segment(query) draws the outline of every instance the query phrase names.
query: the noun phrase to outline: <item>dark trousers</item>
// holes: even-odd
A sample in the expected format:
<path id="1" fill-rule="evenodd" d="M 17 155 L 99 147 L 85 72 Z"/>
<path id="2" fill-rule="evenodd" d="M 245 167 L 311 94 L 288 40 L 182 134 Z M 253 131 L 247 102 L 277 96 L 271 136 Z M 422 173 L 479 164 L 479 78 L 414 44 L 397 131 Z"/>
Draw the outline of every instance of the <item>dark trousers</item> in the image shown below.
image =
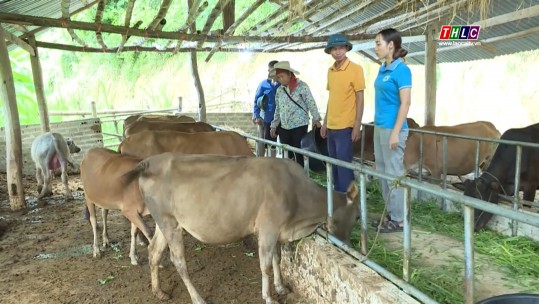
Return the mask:
<path id="1" fill-rule="evenodd" d="M 301 148 L 301 140 L 307 132 L 308 126 L 302 126 L 288 130 L 280 127 L 278 131 L 278 134 L 280 138 L 280 142 L 297 148 Z M 294 152 L 289 151 L 289 158 L 295 158 L 296 162 L 303 167 L 304 165 L 304 157 L 301 153 L 296 155 Z"/>
<path id="2" fill-rule="evenodd" d="M 263 123 L 264 139 L 272 141 L 276 142 L 275 141 L 278 139 L 271 137 L 270 132 L 271 126 L 270 128 L 271 123 L 267 123 L 265 122 Z M 267 148 L 267 145 L 266 146 Z"/>
<path id="3" fill-rule="evenodd" d="M 353 152 L 353 146 L 351 138 L 352 128 L 345 128 L 347 129 L 333 130 L 328 130 L 328 156 L 343 161 L 352 162 Z M 334 190 L 341 192 L 346 192 L 350 182 L 354 180 L 354 172 L 350 169 L 338 166 L 333 166 Z"/>

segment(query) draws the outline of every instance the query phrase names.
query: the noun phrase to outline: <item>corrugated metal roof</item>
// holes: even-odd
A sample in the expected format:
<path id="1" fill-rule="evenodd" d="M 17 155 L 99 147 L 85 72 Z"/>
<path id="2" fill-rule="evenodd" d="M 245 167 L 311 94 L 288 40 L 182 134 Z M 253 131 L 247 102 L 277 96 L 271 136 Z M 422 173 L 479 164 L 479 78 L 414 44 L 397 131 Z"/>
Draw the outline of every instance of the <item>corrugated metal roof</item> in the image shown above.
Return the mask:
<path id="1" fill-rule="evenodd" d="M 479 21 L 480 15 L 478 8 L 468 11 L 462 5 L 455 16 L 452 8 L 460 4 L 470 4 L 471 0 L 459 0 L 455 1 L 437 0 L 408 1 L 398 0 L 345 0 L 341 1 L 313 0 L 305 3 L 310 6 L 318 5 L 314 13 L 307 16 L 284 21 L 294 24 L 312 25 L 299 32 L 296 27 L 282 29 L 282 24 L 276 24 L 264 32 L 282 36 L 293 36 L 310 35 L 314 37 L 340 32 L 359 34 L 374 34 L 382 28 L 393 27 L 402 31 L 404 36 L 412 35 L 412 38 L 405 38 L 404 47 L 408 49 L 410 62 L 423 63 L 425 47 L 424 37 L 427 21 L 455 25 L 468 25 Z M 480 47 L 476 46 L 460 48 L 445 46 L 438 43 L 437 62 L 451 62 L 484 59 L 507 54 L 539 48 L 539 0 L 520 0 L 516 1 L 498 0 L 491 0 L 485 19 L 491 21 L 493 17 L 524 10 L 532 8 L 536 15 L 528 18 L 502 22 L 501 24 L 481 28 L 479 39 L 484 45 Z M 25 15 L 61 18 L 61 0 L 0 0 L 0 12 L 8 12 Z M 271 42 L 271 37 L 263 43 L 250 42 L 246 43 L 226 42 L 226 37 L 223 37 L 224 43 L 220 49 L 225 51 L 235 50 L 298 51 L 315 48 L 323 48 L 326 43 L 281 43 Z M 374 42 L 368 41 L 353 41 L 355 51 L 361 50 L 374 57 L 373 47 Z M 98 1 L 94 0 L 71 0 L 70 13 Z M 20 27 L 4 25 L 10 32 L 21 36 Z M 205 42 L 202 47 L 214 47 L 216 42 Z M 182 48 L 195 46 L 193 44 L 183 43 Z M 209 0 L 211 8 L 219 0 Z M 528 34 L 514 37 L 514 33 L 522 32 Z M 278 3 L 274 3 L 276 11 L 282 9 Z M 155 39 L 152 43 L 159 46 L 159 39 Z M 236 12 L 238 17 L 242 12 Z M 29 30 L 36 28 L 29 26 Z"/>
<path id="2" fill-rule="evenodd" d="M 30 1 L 24 0 L 5 0 L 0 2 L 0 12 L 13 13 L 24 15 L 43 17 L 57 18 L 61 18 L 61 0 L 34 0 Z M 74 12 L 81 9 L 89 4 L 97 2 L 96 0 L 72 0 L 69 9 L 70 15 Z M 4 23 L 4 27 L 11 32 L 17 35 L 24 34 L 17 28 Z M 38 27 L 29 26 L 26 28 L 30 31 Z"/>

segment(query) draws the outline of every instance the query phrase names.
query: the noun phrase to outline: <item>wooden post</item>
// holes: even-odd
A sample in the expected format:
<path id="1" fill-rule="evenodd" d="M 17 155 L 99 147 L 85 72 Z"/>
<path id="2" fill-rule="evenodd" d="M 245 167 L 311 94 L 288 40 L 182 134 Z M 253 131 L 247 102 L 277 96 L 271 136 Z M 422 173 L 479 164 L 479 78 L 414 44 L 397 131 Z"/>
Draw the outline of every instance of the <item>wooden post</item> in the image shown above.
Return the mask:
<path id="1" fill-rule="evenodd" d="M 436 81 L 437 83 L 436 74 L 436 40 L 435 42 L 437 26 L 435 25 L 429 25 L 427 29 L 426 37 L 425 68 L 426 89 L 425 94 L 425 125 L 435 125 L 436 103 Z"/>
<path id="2" fill-rule="evenodd" d="M 96 105 L 95 101 L 91 101 L 92 112 L 92 116 L 93 118 L 97 118 L 97 114 Z"/>
<path id="3" fill-rule="evenodd" d="M 5 120 L 6 161 L 7 183 L 11 210 L 14 211 L 20 210 L 25 208 L 25 198 L 22 180 L 22 148 L 21 133 L 13 76 L 7 47 L 4 35 L 4 31 L 0 24 L 0 98 L 3 102 L 3 108 Z"/>
<path id="4" fill-rule="evenodd" d="M 30 46 L 34 49 L 35 56 L 30 55 L 30 58 L 35 89 L 39 115 L 40 117 L 41 129 L 43 133 L 50 131 L 50 127 L 49 118 L 48 108 L 45 96 L 43 83 L 42 70 L 38 53 L 38 49 L 36 45 L 35 35 L 33 35 L 28 38 Z"/>
<path id="5" fill-rule="evenodd" d="M 207 120 L 206 115 L 206 109 L 204 93 L 201 81 L 199 76 L 197 60 L 197 54 L 196 50 L 192 50 L 190 53 L 191 72 L 194 82 L 198 97 L 199 101 L 199 121 L 204 122 Z M 193 23 L 190 27 L 191 34 L 195 32 L 195 26 Z M 188 0 L 188 12 L 191 8 L 192 4 L 192 0 Z"/>
<path id="6" fill-rule="evenodd" d="M 182 110 L 182 103 L 183 101 L 181 96 L 179 96 L 178 99 L 178 112 L 180 112 L 181 114 Z"/>

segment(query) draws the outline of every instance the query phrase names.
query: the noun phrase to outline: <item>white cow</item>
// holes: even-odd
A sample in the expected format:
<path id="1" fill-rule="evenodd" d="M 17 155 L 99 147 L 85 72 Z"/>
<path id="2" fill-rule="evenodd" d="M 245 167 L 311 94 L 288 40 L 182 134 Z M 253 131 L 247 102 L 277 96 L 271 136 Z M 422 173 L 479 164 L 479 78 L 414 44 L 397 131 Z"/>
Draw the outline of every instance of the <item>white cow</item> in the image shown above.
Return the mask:
<path id="1" fill-rule="evenodd" d="M 69 153 L 77 153 L 81 151 L 79 147 L 75 145 L 73 141 L 69 138 L 66 140 L 61 134 L 48 132 L 35 138 L 31 147 L 31 155 L 36 167 L 36 177 L 38 184 L 38 199 L 39 199 L 52 194 L 52 187 L 51 183 L 52 175 L 52 171 L 61 168 L 62 176 L 62 181 L 65 187 L 65 192 L 64 192 L 66 199 L 73 199 L 72 193 L 69 189 L 67 181 L 67 165 L 72 164 L 69 160 Z"/>

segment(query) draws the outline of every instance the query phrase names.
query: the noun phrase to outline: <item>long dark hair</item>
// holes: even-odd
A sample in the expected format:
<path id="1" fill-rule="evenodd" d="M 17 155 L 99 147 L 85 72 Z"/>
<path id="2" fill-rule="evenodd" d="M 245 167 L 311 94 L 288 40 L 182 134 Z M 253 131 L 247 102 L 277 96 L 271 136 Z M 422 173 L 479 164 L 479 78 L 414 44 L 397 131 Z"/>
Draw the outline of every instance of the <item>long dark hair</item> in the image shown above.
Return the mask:
<path id="1" fill-rule="evenodd" d="M 403 58 L 407 55 L 408 51 L 402 48 L 402 39 L 400 33 L 396 30 L 392 28 L 388 28 L 388 29 L 381 30 L 378 34 L 382 37 L 385 42 L 389 44 L 391 42 L 393 42 L 394 46 L 393 59 L 396 59 L 400 57 Z"/>

